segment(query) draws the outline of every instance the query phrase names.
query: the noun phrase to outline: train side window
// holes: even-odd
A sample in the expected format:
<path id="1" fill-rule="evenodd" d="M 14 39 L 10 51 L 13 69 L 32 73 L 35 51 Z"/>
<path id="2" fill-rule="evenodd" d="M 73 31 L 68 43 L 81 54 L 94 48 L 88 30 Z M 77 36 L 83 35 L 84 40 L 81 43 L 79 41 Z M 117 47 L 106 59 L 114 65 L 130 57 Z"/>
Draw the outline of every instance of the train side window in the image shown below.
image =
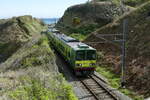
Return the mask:
<path id="1" fill-rule="evenodd" d="M 68 53 L 68 57 L 70 58 L 70 50 Z"/>
<path id="2" fill-rule="evenodd" d="M 150 11 L 148 14 L 148 17 L 150 17 Z"/>
<path id="3" fill-rule="evenodd" d="M 64 47 L 60 44 L 59 46 L 62 51 L 64 51 Z"/>

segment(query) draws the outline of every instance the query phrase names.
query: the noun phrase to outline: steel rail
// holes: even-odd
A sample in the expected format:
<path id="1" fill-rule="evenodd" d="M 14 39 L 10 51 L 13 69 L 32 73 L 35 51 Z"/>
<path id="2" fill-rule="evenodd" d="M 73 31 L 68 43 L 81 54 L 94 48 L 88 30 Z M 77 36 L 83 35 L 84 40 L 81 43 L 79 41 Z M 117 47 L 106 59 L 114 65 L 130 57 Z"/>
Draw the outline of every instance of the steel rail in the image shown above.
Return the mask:
<path id="1" fill-rule="evenodd" d="M 83 80 L 80 80 L 81 82 L 86 88 L 94 97 L 96 100 L 99 100 L 99 98 L 88 86 Z"/>
<path id="2" fill-rule="evenodd" d="M 115 100 L 119 100 L 119 98 L 117 98 L 117 96 L 113 94 L 110 90 L 109 91 L 107 87 L 106 89 L 106 85 L 105 87 L 102 83 L 100 85 L 100 81 L 99 83 L 95 78 L 94 80 L 93 76 L 90 76 L 90 78 L 96 82 L 99 86 L 105 90 L 106 90 L 107 93 Z"/>
<path id="3" fill-rule="evenodd" d="M 92 75 L 94 76 L 104 83 L 106 83 L 106 84 L 108 83 L 101 78 L 95 74 Z"/>

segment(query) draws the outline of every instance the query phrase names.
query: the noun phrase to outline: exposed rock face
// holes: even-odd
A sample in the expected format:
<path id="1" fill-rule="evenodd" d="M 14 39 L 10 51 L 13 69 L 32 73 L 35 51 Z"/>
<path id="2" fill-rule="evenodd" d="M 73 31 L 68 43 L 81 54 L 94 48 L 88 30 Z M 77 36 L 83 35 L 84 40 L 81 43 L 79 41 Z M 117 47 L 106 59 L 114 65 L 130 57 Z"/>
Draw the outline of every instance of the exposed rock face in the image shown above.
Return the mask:
<path id="1" fill-rule="evenodd" d="M 98 25 L 100 27 L 109 23 L 119 16 L 121 14 L 121 10 L 119 5 L 109 2 L 99 2 L 93 3 L 91 2 L 89 3 L 77 5 L 71 7 L 66 10 L 64 15 L 60 20 L 57 25 L 57 27 L 61 30 L 69 30 L 69 28 L 78 28 L 82 26 L 87 26 L 91 24 L 96 25 Z M 78 18 L 80 21 L 80 23 L 76 24 L 74 22 L 74 18 Z"/>
<path id="2" fill-rule="evenodd" d="M 129 86 L 130 86 L 135 90 L 142 94 L 145 94 L 146 96 L 150 95 L 148 91 L 150 90 L 149 86 L 150 84 L 150 77 L 149 79 L 150 73 L 149 71 L 150 67 L 150 35 L 149 33 L 150 29 L 149 25 L 150 27 L 150 2 L 148 2 L 146 3 L 140 7 L 128 13 L 121 17 L 117 20 L 110 24 L 106 25 L 106 26 L 101 28 L 96 31 L 85 40 L 86 41 L 95 41 L 97 42 L 101 40 L 95 36 L 98 34 L 115 34 L 122 33 L 122 26 L 123 19 L 127 19 L 128 21 L 128 27 L 127 42 L 126 47 L 127 45 L 127 74 L 128 72 L 127 81 Z M 120 61 L 119 63 L 118 59 L 113 59 L 113 57 L 116 58 L 120 57 L 119 52 L 120 54 L 120 50 L 118 46 L 115 46 L 117 45 L 110 47 L 111 46 L 107 46 L 111 44 L 104 44 L 100 45 L 96 45 L 97 49 L 102 50 L 106 54 L 105 58 L 107 61 L 111 61 L 111 66 L 113 66 L 116 72 L 118 72 L 120 68 L 119 67 Z"/>
<path id="3" fill-rule="evenodd" d="M 37 36 L 41 34 L 37 34 L 41 32 L 44 26 L 44 25 L 41 21 L 30 16 L 22 16 L 20 17 L 14 17 L 10 19 L 4 19 L 6 20 L 2 19 L 0 21 L 0 57 L 1 61 L 3 58 L 3 60 L 9 56 L 14 52 L 15 52 L 17 48 L 19 48 L 21 44 L 26 42 L 32 38 L 33 36 Z"/>

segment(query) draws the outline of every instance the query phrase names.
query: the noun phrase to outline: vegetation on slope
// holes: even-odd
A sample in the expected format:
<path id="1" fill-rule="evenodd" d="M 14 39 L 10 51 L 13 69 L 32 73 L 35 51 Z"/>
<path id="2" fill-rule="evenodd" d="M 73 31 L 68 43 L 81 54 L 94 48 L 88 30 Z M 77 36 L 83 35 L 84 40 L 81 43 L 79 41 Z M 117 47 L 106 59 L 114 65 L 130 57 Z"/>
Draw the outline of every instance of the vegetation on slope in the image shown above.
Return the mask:
<path id="1" fill-rule="evenodd" d="M 57 24 L 56 27 L 61 31 L 69 35 L 71 34 L 75 34 L 80 35 L 81 33 L 81 35 L 86 37 L 89 33 L 93 32 L 96 28 L 101 27 L 111 22 L 121 14 L 120 6 L 110 2 L 103 2 L 92 4 L 94 3 L 90 3 L 92 2 L 88 3 L 77 5 L 70 7 L 66 10 L 64 15 Z"/>
<path id="2" fill-rule="evenodd" d="M 53 53 L 49 46 L 48 40 L 45 36 L 41 38 L 36 38 L 30 41 L 22 47 L 8 59 L 2 64 L 0 66 L 0 74 L 1 72 L 0 79 L 0 100 L 77 100 L 77 99 L 73 93 L 71 86 L 69 85 L 59 73 L 57 69 L 57 67 L 55 63 L 55 58 Z"/>
<path id="3" fill-rule="evenodd" d="M 45 30 L 45 26 L 41 21 L 30 16 L 22 16 L 20 17 L 15 17 L 11 19 L 0 20 L 0 61 L 1 59 L 0 68 L 0 100 L 77 100 L 72 90 L 72 87 L 67 83 L 63 77 L 58 71 L 57 67 L 55 63 L 55 56 L 49 46 L 49 42 L 47 38 L 43 36 L 41 38 L 41 31 Z M 5 56 L 5 61 L 4 59 Z"/>
<path id="4" fill-rule="evenodd" d="M 110 67 L 104 66 L 99 66 L 101 67 L 98 67 L 97 66 L 96 71 L 102 75 L 106 78 L 107 78 L 110 85 L 111 86 L 116 89 L 117 89 L 123 93 L 124 94 L 130 97 L 134 100 L 144 100 L 143 96 L 135 93 L 135 92 L 132 91 L 128 89 L 124 89 L 120 87 L 121 82 L 120 75 L 119 73 L 118 75 L 113 72 Z"/>
<path id="5" fill-rule="evenodd" d="M 126 0 L 124 3 L 127 5 L 134 7 L 137 7 L 144 3 L 150 1 L 148 0 Z"/>
<path id="6" fill-rule="evenodd" d="M 96 0 L 96 2 L 95 3 L 91 1 L 84 4 L 76 5 L 68 8 L 65 12 L 63 16 L 60 20 L 56 26 L 59 30 L 75 38 L 80 40 L 84 40 L 89 34 L 97 29 L 106 25 L 116 19 L 121 15 L 122 11 L 121 12 L 120 0 Z M 132 7 L 138 7 L 142 4 L 150 0 L 126 0 L 122 2 L 127 6 L 123 10 L 129 11 L 135 9 Z"/>
<path id="7" fill-rule="evenodd" d="M 118 33 L 122 33 L 122 23 L 125 18 L 128 20 L 128 30 L 126 48 L 127 46 L 127 80 L 126 80 L 128 84 L 127 84 L 129 88 L 135 91 L 140 94 L 142 94 L 146 97 L 150 96 L 149 92 L 150 88 L 149 89 L 150 81 L 149 83 L 150 77 L 149 79 L 150 71 L 150 62 L 149 64 L 150 58 L 150 34 L 149 35 L 150 27 L 149 29 L 150 21 L 150 2 L 147 2 L 140 7 L 135 10 L 128 13 L 121 17 L 117 20 L 112 23 L 105 26 L 101 28 L 94 32 L 94 33 L 96 33 L 89 36 L 85 41 L 94 41 L 98 42 L 100 39 L 96 37 L 95 36 L 95 34 L 114 34 Z M 118 46 L 117 45 L 107 46 L 111 44 L 102 44 L 95 47 L 103 52 L 105 56 L 104 57 L 107 66 L 111 66 L 111 69 L 118 74 L 119 72 L 120 74 L 120 50 Z"/>
<path id="8" fill-rule="evenodd" d="M 39 33 L 43 30 L 44 26 L 44 25 L 41 21 L 30 16 L 23 16 L 19 17 L 14 17 L 10 19 L 1 19 L 0 22 L 0 59 L 3 60 L 7 59 L 10 55 L 14 52 L 24 43 L 30 40 L 34 36 L 38 36 L 39 34 L 37 33 Z"/>
<path id="9" fill-rule="evenodd" d="M 130 6 L 135 7 L 137 7 L 142 4 L 150 0 L 124 0 L 123 3 Z M 97 2 L 106 1 L 113 2 L 117 4 L 121 3 L 120 2 L 120 0 L 97 0 Z"/>

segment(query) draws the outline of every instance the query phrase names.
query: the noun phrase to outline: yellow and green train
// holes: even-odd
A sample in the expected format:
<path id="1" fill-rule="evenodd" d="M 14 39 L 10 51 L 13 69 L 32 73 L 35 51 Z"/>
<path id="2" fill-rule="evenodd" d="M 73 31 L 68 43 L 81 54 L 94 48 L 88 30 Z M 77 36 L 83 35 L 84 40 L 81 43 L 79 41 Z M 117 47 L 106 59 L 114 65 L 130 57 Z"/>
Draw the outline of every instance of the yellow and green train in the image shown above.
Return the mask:
<path id="1" fill-rule="evenodd" d="M 59 31 L 55 31 L 49 34 L 48 35 L 51 42 L 51 43 L 54 47 L 64 58 L 70 65 L 70 66 L 74 71 L 75 75 L 80 76 L 90 75 L 94 73 L 96 65 L 96 49 L 93 48 L 73 38 L 67 36 L 58 32 Z"/>

